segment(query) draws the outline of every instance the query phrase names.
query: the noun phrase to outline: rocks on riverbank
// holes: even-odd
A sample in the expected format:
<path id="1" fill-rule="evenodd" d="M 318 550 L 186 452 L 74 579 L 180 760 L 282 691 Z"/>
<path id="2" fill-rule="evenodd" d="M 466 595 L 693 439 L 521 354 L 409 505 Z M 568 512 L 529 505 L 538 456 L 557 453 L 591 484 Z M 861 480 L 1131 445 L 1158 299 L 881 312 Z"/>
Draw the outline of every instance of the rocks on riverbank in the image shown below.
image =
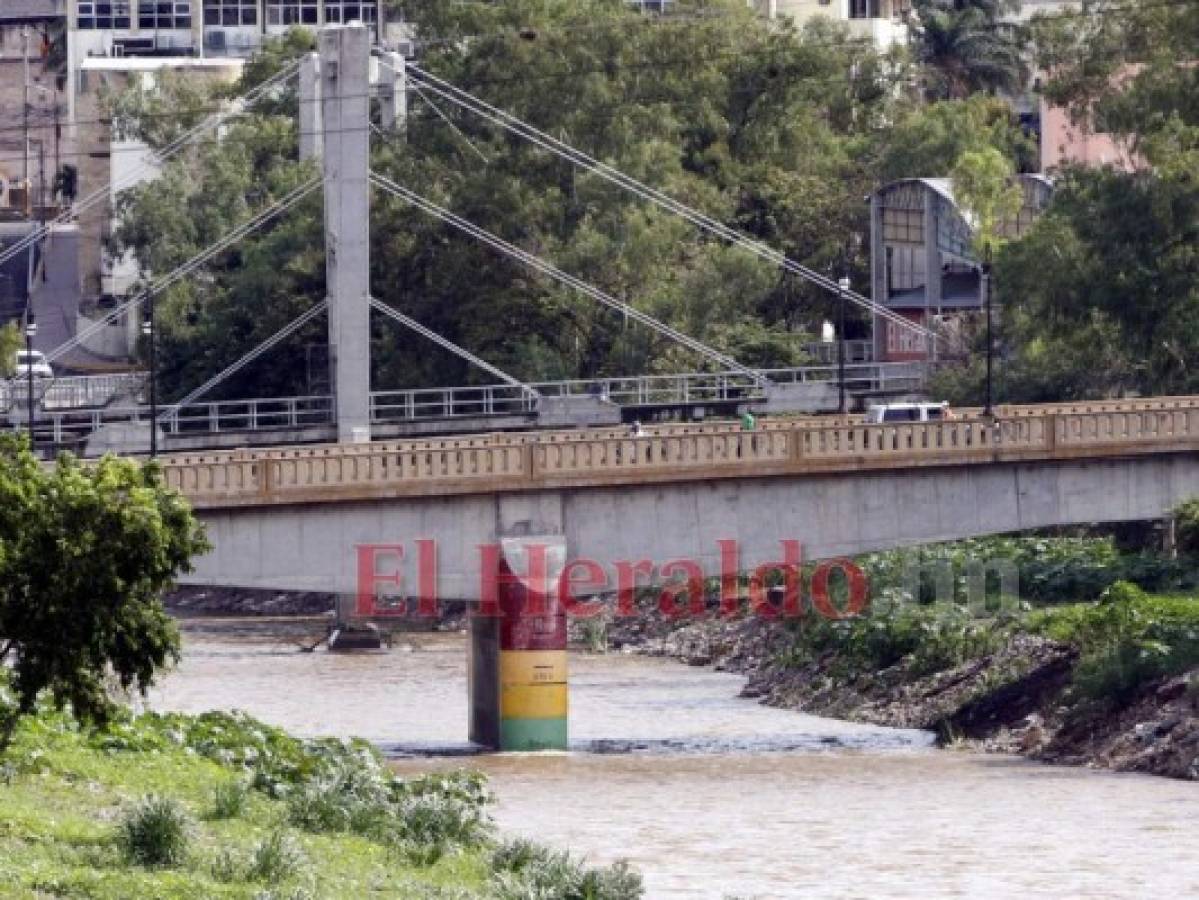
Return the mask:
<path id="1" fill-rule="evenodd" d="M 1049 762 L 1093 766 L 1199 780 L 1199 669 L 1146 685 L 1137 697 L 1118 708 L 1065 702 L 1078 652 L 1074 647 L 1032 634 L 1016 632 L 995 650 L 956 667 L 929 674 L 920 672 L 911 658 L 866 675 L 846 675 L 834 653 L 797 668 L 779 662 L 791 638 L 779 625 L 756 617 L 721 618 L 712 612 L 700 619 L 670 620 L 651 614 L 607 621 L 607 641 L 610 647 L 743 673 L 749 678 L 742 693 L 767 705 L 874 724 L 936 730 L 946 742 L 1000 752 L 1017 753 Z"/>

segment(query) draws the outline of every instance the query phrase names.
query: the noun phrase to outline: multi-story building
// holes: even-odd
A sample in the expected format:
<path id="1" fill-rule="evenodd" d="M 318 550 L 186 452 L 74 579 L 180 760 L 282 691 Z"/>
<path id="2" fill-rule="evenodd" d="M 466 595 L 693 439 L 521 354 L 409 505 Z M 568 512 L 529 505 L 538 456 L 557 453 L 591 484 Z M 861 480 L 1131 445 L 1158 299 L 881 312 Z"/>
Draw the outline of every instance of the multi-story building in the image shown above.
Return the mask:
<path id="1" fill-rule="evenodd" d="M 911 0 L 750 0 L 757 10 L 768 18 L 789 17 L 799 26 L 816 17 L 823 16 L 847 23 L 852 34 L 872 40 L 881 49 L 908 42 L 907 20 L 911 10 Z"/>
<path id="2" fill-rule="evenodd" d="M 0 250 L 24 241 L 40 219 L 55 215 L 55 184 L 62 165 L 74 159 L 66 121 L 65 78 L 60 77 L 59 61 L 65 0 L 3 0 L 0 4 L 0 200 Z M 0 264 L 0 324 L 25 315 L 39 266 L 41 248 L 36 244 Z"/>
<path id="3" fill-rule="evenodd" d="M 384 0 L 67 0 L 70 32 L 72 36 L 71 58 L 76 64 L 88 56 L 131 55 L 249 55 L 268 37 L 282 34 L 295 25 L 313 26 L 360 21 L 377 28 Z"/>
<path id="4" fill-rule="evenodd" d="M 37 208 L 50 206 L 56 176 L 64 157 L 63 139 L 67 116 L 65 82 L 57 53 L 61 44 L 64 0 L 5 0 L 0 5 L 0 120 L 5 124 L 0 130 L 0 209 L 19 209 L 25 217 L 36 216 Z"/>

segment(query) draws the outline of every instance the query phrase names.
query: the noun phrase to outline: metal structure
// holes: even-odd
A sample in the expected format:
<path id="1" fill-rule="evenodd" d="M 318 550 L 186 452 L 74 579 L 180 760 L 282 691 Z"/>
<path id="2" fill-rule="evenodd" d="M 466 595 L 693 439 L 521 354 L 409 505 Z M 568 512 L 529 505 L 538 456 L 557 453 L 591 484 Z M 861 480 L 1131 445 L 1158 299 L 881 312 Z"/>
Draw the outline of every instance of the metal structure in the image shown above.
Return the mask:
<path id="1" fill-rule="evenodd" d="M 644 413 L 656 410 L 684 413 L 706 410 L 731 412 L 767 400 L 762 384 L 734 371 L 583 379 L 517 385 L 502 383 L 472 386 L 374 391 L 369 396 L 369 419 L 373 429 L 384 431 L 389 423 L 440 424 L 452 432 L 455 420 L 467 424 L 487 420 L 488 428 L 537 427 L 540 406 L 548 398 L 599 398 L 622 408 Z M 35 425 L 40 444 L 83 451 L 88 438 L 108 425 L 157 421 L 168 450 L 182 438 L 269 432 L 273 443 L 300 443 L 334 438 L 335 402 L 330 394 L 188 403 L 157 411 L 151 404 L 116 404 L 86 408 L 45 409 Z M 860 397 L 885 397 L 919 392 L 925 378 L 923 365 L 898 363 L 845 365 L 844 383 L 849 394 Z M 840 383 L 839 367 L 825 365 L 762 371 L 772 385 Z M 149 392 L 146 377 L 140 374 L 126 383 Z"/>
<path id="2" fill-rule="evenodd" d="M 111 425 L 136 424 L 124 434 L 149 434 L 149 452 L 157 454 L 160 435 L 168 448 L 197 448 L 203 436 L 267 433 L 281 443 L 330 439 L 349 444 L 400 434 L 398 427 L 428 422 L 431 431 L 466 431 L 473 422 L 487 429 L 550 427 L 589 405 L 607 407 L 619 422 L 620 408 L 648 415 L 674 410 L 695 417 L 744 411 L 749 405 L 773 401 L 772 409 L 787 408 L 776 389 L 836 380 L 841 410 L 848 408 L 848 397 L 918 392 L 923 382 L 923 369 L 849 363 L 868 354 L 867 345 L 848 347 L 843 336 L 845 302 L 871 303 L 843 285 L 811 271 L 519 121 L 388 53 L 372 58 L 367 28 L 352 25 L 321 30 L 318 53 L 310 54 L 249 93 L 240 103 L 253 103 L 299 73 L 300 156 L 320 160 L 321 176 L 301 185 L 108 314 L 95 328 L 144 306 L 151 358 L 147 410 L 145 373 L 90 379 L 56 379 L 48 386 L 37 422 L 31 406 L 30 425 L 47 447 L 84 448 L 89 438 Z M 434 204 L 368 167 L 371 130 L 400 140 L 406 117 L 406 89 L 421 87 L 501 122 L 520 136 L 602 174 L 607 179 L 760 256 L 838 293 L 841 305 L 836 365 L 765 371 L 750 368 Z M 369 216 L 372 185 L 570 287 L 585 298 L 609 306 L 704 357 L 718 371 L 524 384 L 369 295 Z M 232 245 L 298 203 L 321 183 L 325 199 L 326 299 L 173 404 L 160 406 L 155 375 L 154 297 Z M 327 314 L 330 391 L 309 396 L 202 402 L 203 395 L 321 314 Z M 498 381 L 477 386 L 386 391 L 371 391 L 370 318 L 373 309 L 469 361 Z M 222 111 L 157 154 L 160 163 L 229 116 Z M 372 84 L 379 85 L 383 128 L 370 124 Z M 66 344 L 47 355 L 51 362 L 67 351 Z M 224 438 L 212 446 L 231 446 Z M 563 401 L 547 416 L 553 401 Z"/>

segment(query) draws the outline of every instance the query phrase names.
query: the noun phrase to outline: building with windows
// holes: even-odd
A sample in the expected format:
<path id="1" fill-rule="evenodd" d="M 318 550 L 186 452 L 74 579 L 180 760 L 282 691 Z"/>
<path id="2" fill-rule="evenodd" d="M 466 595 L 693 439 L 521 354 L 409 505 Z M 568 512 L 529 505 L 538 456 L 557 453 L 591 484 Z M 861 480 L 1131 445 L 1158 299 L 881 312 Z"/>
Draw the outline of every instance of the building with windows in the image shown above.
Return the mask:
<path id="1" fill-rule="evenodd" d="M 787 17 L 800 26 L 817 17 L 822 16 L 847 23 L 852 35 L 871 39 L 878 48 L 885 49 L 897 44 L 905 44 L 908 39 L 907 21 L 911 11 L 911 0 L 750 0 L 758 12 L 771 19 Z"/>
<path id="2" fill-rule="evenodd" d="M 383 0 L 67 0 L 68 27 L 73 37 L 71 57 L 76 64 L 92 56 L 205 55 L 250 55 L 262 42 L 264 38 L 279 35 L 296 25 L 316 27 L 358 21 L 376 27 L 381 18 Z"/>
<path id="3" fill-rule="evenodd" d="M 875 314 L 873 325 L 875 359 L 882 361 L 909 361 L 943 358 L 962 351 L 959 340 L 965 318 L 982 307 L 979 261 L 973 250 L 974 229 L 954 198 L 952 180 L 945 178 L 905 179 L 882 187 L 871 196 L 871 296 L 875 301 L 910 321 L 926 326 L 938 335 L 937 346 L 929 346 L 919 332 L 889 323 Z M 1048 179 L 1040 175 L 1018 175 L 1025 202 L 1015 220 L 1002 226 L 1004 235 L 1013 239 L 1024 234 L 1049 202 L 1052 188 Z"/>

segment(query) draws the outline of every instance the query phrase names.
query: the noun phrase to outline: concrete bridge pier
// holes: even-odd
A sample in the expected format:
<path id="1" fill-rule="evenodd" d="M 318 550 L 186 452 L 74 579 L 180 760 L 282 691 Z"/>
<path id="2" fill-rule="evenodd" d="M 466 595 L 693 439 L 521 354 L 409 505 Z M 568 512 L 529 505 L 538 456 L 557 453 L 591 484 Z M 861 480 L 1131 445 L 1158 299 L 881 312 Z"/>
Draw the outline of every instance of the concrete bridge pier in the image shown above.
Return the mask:
<path id="1" fill-rule="evenodd" d="M 541 494 L 497 498 L 497 518 L 502 532 L 509 532 L 482 562 L 485 581 L 482 599 L 470 615 L 468 654 L 469 737 L 472 742 L 501 751 L 566 750 L 568 740 L 567 622 L 557 589 L 567 558 L 560 496 Z"/>

